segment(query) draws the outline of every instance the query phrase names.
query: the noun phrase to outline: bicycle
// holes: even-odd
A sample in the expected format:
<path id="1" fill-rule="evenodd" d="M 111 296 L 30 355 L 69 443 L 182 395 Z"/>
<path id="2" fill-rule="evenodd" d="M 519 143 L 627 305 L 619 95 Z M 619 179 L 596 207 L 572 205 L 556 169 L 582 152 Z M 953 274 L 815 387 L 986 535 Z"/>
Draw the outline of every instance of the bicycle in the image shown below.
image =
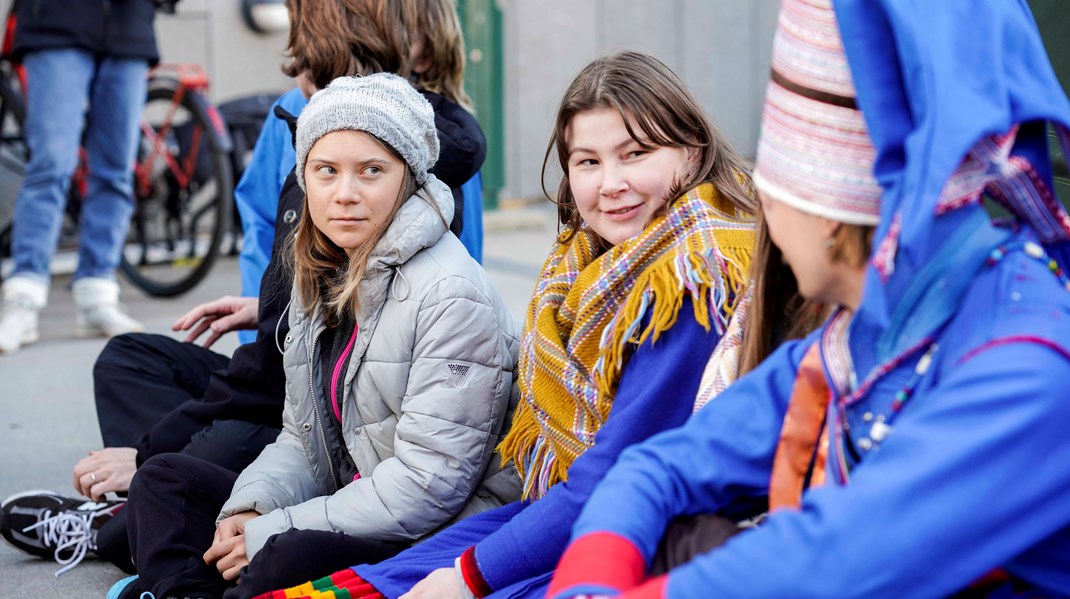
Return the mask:
<path id="1" fill-rule="evenodd" d="M 150 70 L 146 103 L 140 126 L 141 134 L 134 171 L 134 197 L 135 207 L 119 270 L 135 285 L 151 296 L 172 297 L 189 291 L 207 275 L 218 256 L 230 227 L 229 223 L 233 206 L 232 141 L 218 110 L 205 99 L 209 84 L 207 74 L 197 65 L 162 64 Z M 14 22 L 12 13 L 8 15 L 0 61 L 0 259 L 9 256 L 13 205 L 30 155 L 23 136 L 25 75 L 20 66 L 9 59 Z M 87 176 L 83 150 L 80 165 L 73 174 L 67 208 L 68 221 L 57 252 L 70 250 L 77 227 L 79 209 L 85 193 Z"/>

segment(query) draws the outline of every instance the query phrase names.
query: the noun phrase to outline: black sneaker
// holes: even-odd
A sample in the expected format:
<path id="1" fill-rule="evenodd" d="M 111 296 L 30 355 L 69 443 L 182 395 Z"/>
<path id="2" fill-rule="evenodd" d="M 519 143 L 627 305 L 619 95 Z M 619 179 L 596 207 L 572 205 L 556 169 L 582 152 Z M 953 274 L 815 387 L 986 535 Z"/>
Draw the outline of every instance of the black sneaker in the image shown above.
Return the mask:
<path id="1" fill-rule="evenodd" d="M 55 573 L 57 577 L 79 564 L 88 552 L 96 550 L 96 531 L 100 526 L 125 505 L 124 501 L 105 501 L 97 502 L 83 498 L 70 498 L 48 491 L 30 491 L 10 496 L 0 504 L 0 535 L 13 546 L 35 556 L 53 559 L 63 567 Z"/>

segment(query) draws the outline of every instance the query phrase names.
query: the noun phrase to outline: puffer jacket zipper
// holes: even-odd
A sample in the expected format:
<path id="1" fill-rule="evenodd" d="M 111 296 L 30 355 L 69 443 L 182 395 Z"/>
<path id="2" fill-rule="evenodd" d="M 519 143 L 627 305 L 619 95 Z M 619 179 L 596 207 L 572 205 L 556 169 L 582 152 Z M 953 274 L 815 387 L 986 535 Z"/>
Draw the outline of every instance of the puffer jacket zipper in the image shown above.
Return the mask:
<path id="1" fill-rule="evenodd" d="M 317 398 L 314 379 L 314 371 L 315 355 L 316 349 L 319 344 L 318 339 L 312 343 L 312 351 L 308 352 L 309 358 L 308 364 L 309 380 L 309 388 L 312 401 L 313 410 L 319 433 L 322 448 L 328 464 L 331 476 L 330 477 L 332 485 L 337 486 L 337 478 L 327 442 L 324 424 L 320 415 L 321 410 Z"/>

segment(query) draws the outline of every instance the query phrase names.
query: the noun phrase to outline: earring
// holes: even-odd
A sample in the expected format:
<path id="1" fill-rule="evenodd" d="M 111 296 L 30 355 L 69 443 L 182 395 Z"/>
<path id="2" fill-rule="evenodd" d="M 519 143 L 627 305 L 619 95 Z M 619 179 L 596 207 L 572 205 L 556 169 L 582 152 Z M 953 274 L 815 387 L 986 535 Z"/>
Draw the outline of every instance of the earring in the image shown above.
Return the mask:
<path id="1" fill-rule="evenodd" d="M 827 250 L 831 250 L 833 248 L 835 241 L 834 243 L 834 238 L 829 238 L 824 241 L 824 246 Z"/>

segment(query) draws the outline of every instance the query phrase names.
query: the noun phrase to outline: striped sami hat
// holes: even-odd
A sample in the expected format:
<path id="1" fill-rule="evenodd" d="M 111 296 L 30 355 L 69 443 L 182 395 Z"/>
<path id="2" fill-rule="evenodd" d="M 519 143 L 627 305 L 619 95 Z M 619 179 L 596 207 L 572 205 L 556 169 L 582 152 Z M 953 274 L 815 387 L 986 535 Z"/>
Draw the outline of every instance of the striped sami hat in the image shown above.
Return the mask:
<path id="1" fill-rule="evenodd" d="M 773 46 L 771 79 L 767 87 L 754 178 L 755 185 L 762 194 L 806 212 L 848 224 L 877 225 L 882 189 L 873 176 L 875 149 L 868 135 L 862 114 L 855 103 L 855 91 L 831 0 L 783 0 Z"/>

